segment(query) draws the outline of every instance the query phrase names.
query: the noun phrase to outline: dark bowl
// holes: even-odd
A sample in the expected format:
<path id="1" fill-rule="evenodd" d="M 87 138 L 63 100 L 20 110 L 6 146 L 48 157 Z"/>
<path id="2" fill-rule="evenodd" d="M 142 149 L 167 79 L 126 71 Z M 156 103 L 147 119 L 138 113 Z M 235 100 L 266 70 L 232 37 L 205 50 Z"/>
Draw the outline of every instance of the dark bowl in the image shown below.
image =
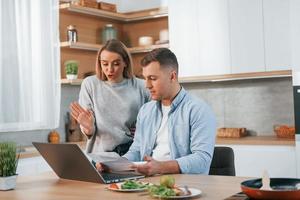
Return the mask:
<path id="1" fill-rule="evenodd" d="M 296 200 L 296 199 L 300 200 L 300 179 L 288 178 L 270 178 L 270 185 L 273 190 L 264 190 L 260 189 L 262 186 L 262 179 L 253 179 L 245 181 L 241 183 L 241 188 L 244 193 L 249 197 L 252 199 L 257 199 L 276 200 L 280 199 L 281 200 Z"/>

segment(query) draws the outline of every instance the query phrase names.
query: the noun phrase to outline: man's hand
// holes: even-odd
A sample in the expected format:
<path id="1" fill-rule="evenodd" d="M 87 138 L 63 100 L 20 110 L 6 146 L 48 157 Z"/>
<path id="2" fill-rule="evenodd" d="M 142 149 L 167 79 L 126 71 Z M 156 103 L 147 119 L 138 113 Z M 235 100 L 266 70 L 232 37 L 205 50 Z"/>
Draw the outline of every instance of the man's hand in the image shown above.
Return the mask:
<path id="1" fill-rule="evenodd" d="M 150 176 L 156 174 L 176 174 L 180 173 L 180 169 L 178 164 L 176 160 L 164 161 L 158 161 L 149 156 L 145 156 L 144 159 L 148 163 L 141 165 L 135 165 L 134 168 L 140 173 L 145 174 L 143 175 Z"/>
<path id="2" fill-rule="evenodd" d="M 99 162 L 98 161 L 95 165 L 96 169 L 100 172 L 109 172 L 111 171 Z"/>
<path id="3" fill-rule="evenodd" d="M 151 157 L 149 156 L 145 156 L 144 159 L 147 163 L 142 165 L 138 165 L 136 166 L 136 170 L 140 173 L 145 174 L 143 175 L 150 176 L 156 174 L 160 174 L 161 172 L 160 170 L 162 166 L 162 162 L 155 160 Z"/>
<path id="4" fill-rule="evenodd" d="M 72 102 L 70 106 L 71 114 L 72 117 L 80 124 L 83 129 L 84 133 L 87 135 L 92 135 L 93 126 L 94 122 L 94 118 L 92 112 L 92 111 L 85 109 L 84 108 L 80 106 L 80 104 L 76 102 Z"/>

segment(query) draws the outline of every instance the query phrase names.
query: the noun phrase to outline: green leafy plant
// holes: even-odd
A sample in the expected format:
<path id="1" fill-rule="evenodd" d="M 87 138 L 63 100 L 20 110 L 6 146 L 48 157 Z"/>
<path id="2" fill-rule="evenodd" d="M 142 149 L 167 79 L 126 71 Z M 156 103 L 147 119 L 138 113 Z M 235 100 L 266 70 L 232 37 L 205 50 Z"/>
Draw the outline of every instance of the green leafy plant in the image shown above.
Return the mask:
<path id="1" fill-rule="evenodd" d="M 1 142 L 0 145 L 0 177 L 4 177 L 16 175 L 16 173 L 19 157 L 19 153 L 17 156 L 17 148 L 16 143 L 12 142 Z"/>
<path id="2" fill-rule="evenodd" d="M 66 74 L 71 74 L 76 75 L 78 72 L 78 61 L 74 60 L 69 60 L 64 63 L 66 72 Z"/>

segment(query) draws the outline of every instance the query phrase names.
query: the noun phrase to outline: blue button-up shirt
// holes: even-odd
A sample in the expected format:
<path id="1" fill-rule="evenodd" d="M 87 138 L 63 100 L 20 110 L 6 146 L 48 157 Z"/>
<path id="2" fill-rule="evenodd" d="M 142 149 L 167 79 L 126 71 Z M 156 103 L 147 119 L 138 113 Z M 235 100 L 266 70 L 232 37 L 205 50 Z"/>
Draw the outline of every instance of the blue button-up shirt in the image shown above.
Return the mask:
<path id="1" fill-rule="evenodd" d="M 168 124 L 169 144 L 171 159 L 176 160 L 180 166 L 181 173 L 188 173 L 193 174 L 195 173 L 208 174 L 211 161 L 214 149 L 216 129 L 216 121 L 213 113 L 209 106 L 203 101 L 190 95 L 182 88 L 172 102 L 168 120 Z M 127 154 L 123 155 L 129 160 L 134 161 L 142 161 L 146 155 L 151 156 L 155 145 L 158 131 L 162 120 L 161 101 L 152 101 L 143 105 L 138 114 L 134 141 Z"/>

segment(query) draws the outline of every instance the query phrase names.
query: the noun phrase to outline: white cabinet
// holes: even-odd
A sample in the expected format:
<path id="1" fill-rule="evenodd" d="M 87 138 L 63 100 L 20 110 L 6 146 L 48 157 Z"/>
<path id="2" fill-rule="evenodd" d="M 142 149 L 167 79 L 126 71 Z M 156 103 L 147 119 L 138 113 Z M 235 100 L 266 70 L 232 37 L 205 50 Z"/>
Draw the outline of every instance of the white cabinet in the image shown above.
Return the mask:
<path id="1" fill-rule="evenodd" d="M 207 75 L 226 74 L 230 73 L 230 62 L 229 39 L 228 8 L 227 1 L 221 0 L 194 0 L 187 2 L 179 0 L 169 1 L 169 28 L 170 48 L 177 56 L 180 67 L 179 68 L 179 76 L 181 77 Z"/>
<path id="2" fill-rule="evenodd" d="M 298 72 L 296 73 L 300 73 L 300 28 L 300 1 L 298 0 L 290 0 L 291 2 L 290 8 L 291 10 L 291 34 L 292 54 L 292 59 L 293 73 Z M 296 79 L 293 80 L 295 86 L 300 84 L 300 80 Z M 296 78 L 296 76 L 293 76 L 293 78 Z"/>
<path id="3" fill-rule="evenodd" d="M 190 0 L 189 3 L 179 0 L 169 1 L 169 26 L 170 48 L 176 55 L 180 64 L 179 73 L 179 77 L 232 74 L 238 73 L 259 72 L 283 70 L 287 70 L 291 68 L 290 62 L 291 58 L 290 45 L 290 0 Z"/>
<path id="4" fill-rule="evenodd" d="M 265 71 L 264 54 L 263 26 L 262 0 L 229 0 L 229 9 L 230 31 L 230 41 L 231 57 L 232 73 L 258 72 Z"/>
<path id="5" fill-rule="evenodd" d="M 253 177 L 261 177 L 264 170 L 267 170 L 271 178 L 272 177 L 285 177 L 296 178 L 297 176 L 296 151 L 295 146 L 268 145 L 225 145 L 233 148 L 235 158 L 235 162 L 236 176 Z"/>
<path id="6" fill-rule="evenodd" d="M 266 71 L 282 70 L 286 70 L 291 69 L 291 52 L 290 29 L 290 0 L 263 0 L 264 29 L 265 47 L 265 55 Z"/>

